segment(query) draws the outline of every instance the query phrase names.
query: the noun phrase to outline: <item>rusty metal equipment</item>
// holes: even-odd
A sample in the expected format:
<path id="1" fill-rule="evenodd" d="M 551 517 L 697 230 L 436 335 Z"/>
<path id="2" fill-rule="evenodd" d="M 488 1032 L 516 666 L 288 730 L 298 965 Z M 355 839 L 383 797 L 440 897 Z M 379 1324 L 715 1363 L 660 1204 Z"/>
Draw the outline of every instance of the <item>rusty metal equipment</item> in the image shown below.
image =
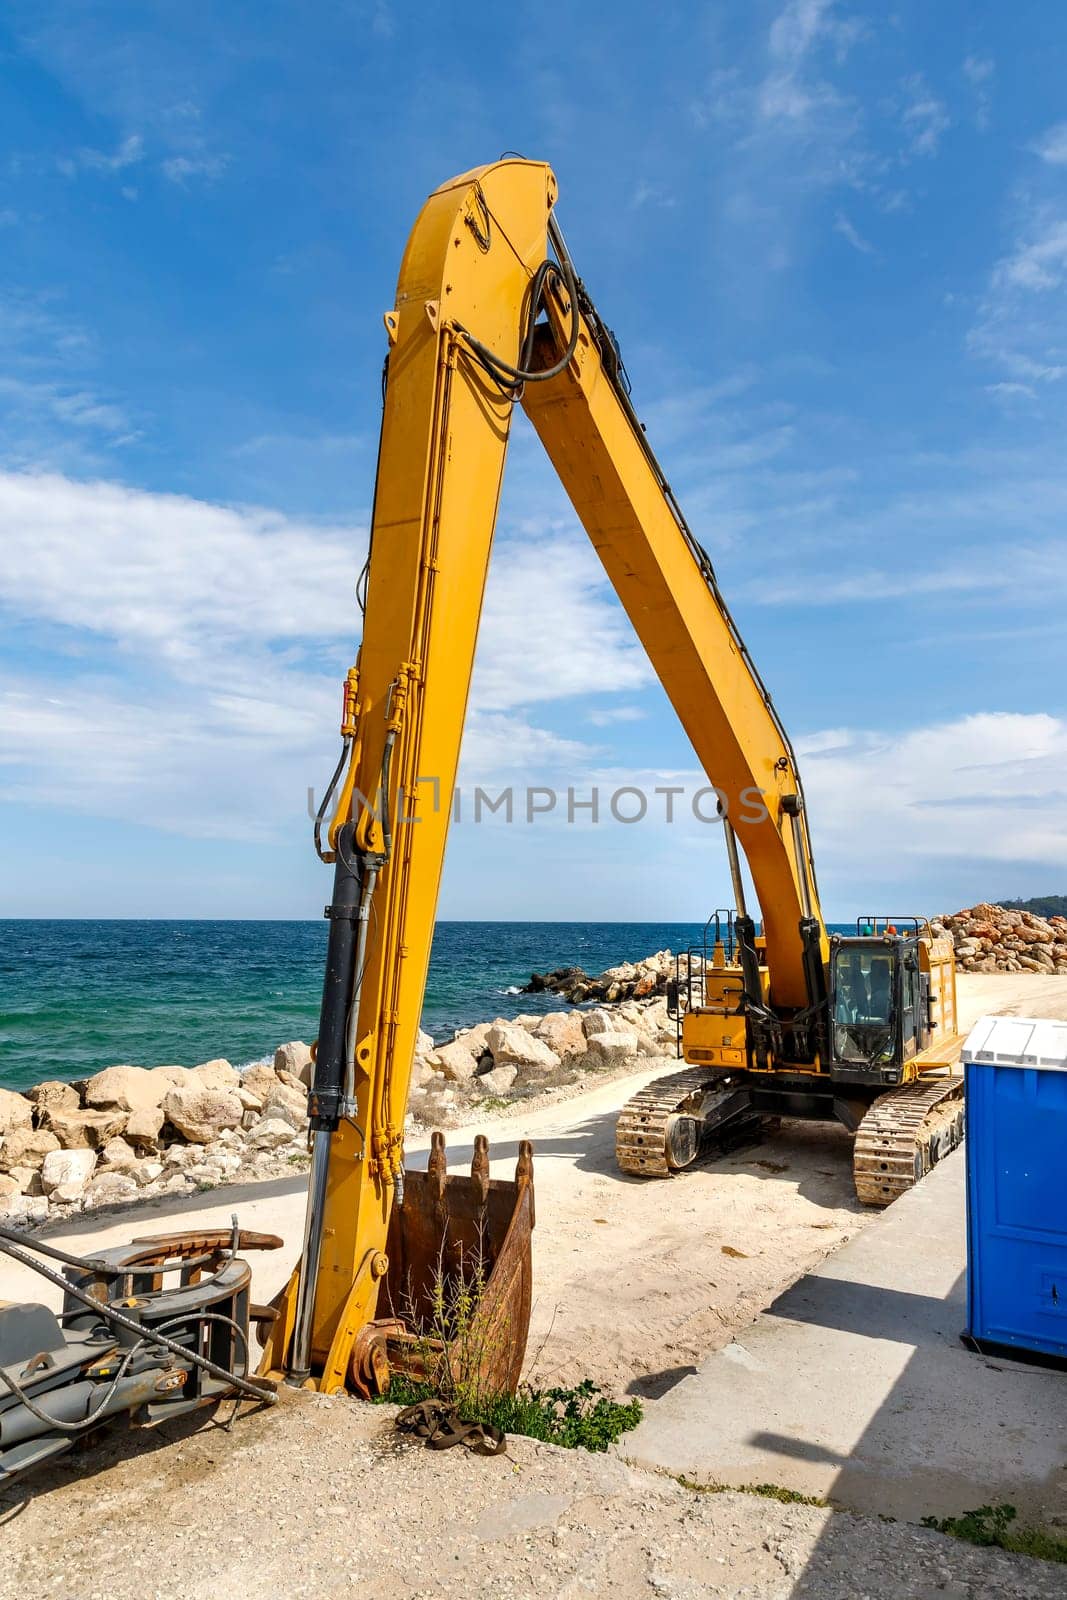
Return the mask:
<path id="1" fill-rule="evenodd" d="M 272 1403 L 274 1386 L 250 1375 L 249 1326 L 251 1269 L 238 1252 L 281 1247 L 279 1237 L 239 1230 L 235 1218 L 232 1230 L 163 1234 L 80 1258 L 43 1242 L 0 1227 L 0 1249 L 64 1291 L 59 1314 L 40 1303 L 0 1304 L 0 1486 L 65 1450 L 109 1419 L 126 1413 L 134 1426 L 147 1427 L 232 1396 Z"/>
<path id="2" fill-rule="evenodd" d="M 448 1173 L 444 1134 L 434 1131 L 426 1170 L 405 1173 L 404 1202 L 391 1210 L 386 1253 L 387 1265 L 379 1288 L 378 1317 L 362 1325 L 353 1339 L 347 1372 L 334 1375 L 364 1398 L 385 1393 L 394 1374 L 453 1388 L 462 1384 L 485 1395 L 513 1390 L 518 1384 L 525 1354 L 532 1298 L 531 1234 L 535 1224 L 532 1145 L 520 1142 L 514 1180 L 492 1179 L 489 1174 L 489 1146 L 483 1134 L 475 1137 L 470 1173 Z M 272 1371 L 275 1347 L 285 1338 L 283 1293 L 258 1326 L 266 1349 L 259 1370 Z"/>

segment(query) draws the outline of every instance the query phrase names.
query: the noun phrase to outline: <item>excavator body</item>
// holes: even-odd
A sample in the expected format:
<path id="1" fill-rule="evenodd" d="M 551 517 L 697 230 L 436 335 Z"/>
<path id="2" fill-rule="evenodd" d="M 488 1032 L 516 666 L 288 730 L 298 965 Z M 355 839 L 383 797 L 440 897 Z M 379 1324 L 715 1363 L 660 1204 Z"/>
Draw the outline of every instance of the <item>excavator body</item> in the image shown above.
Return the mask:
<path id="1" fill-rule="evenodd" d="M 765 940 L 757 935 L 745 949 L 732 910 L 709 917 L 701 943 L 678 955 L 674 978 L 668 986 L 668 1012 L 676 1020 L 678 1055 L 696 1071 L 661 1080 L 634 1099 L 621 1115 L 616 1150 L 623 1170 L 646 1176 L 670 1176 L 710 1149 L 758 1136 L 772 1118 L 837 1121 L 855 1135 L 854 1170 L 858 1198 L 871 1205 L 888 1205 L 960 1141 L 963 1133 L 962 1079 L 951 1071 L 959 1056 L 954 955 L 951 937 L 935 936 L 927 922 L 914 918 L 860 918 L 855 935 L 830 934 L 824 1017 L 812 1033 L 817 1045 L 810 1060 L 787 1059 L 781 1052 L 785 1030 L 771 1009 Z M 757 1005 L 747 1005 L 754 986 Z"/>

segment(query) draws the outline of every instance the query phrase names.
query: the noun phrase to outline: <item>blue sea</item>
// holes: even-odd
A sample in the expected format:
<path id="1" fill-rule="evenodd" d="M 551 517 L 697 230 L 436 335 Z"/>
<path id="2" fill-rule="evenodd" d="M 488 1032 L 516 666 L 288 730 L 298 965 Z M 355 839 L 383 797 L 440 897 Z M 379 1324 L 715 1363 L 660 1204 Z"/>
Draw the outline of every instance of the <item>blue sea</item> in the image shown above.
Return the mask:
<path id="1" fill-rule="evenodd" d="M 19 1089 L 48 1078 L 77 1079 L 114 1063 L 190 1065 L 220 1055 L 239 1065 L 268 1056 L 280 1042 L 316 1034 L 327 927 L 319 921 L 64 921 L 0 920 L 0 1086 Z M 558 1009 L 558 996 L 520 994 L 531 973 L 575 964 L 592 972 L 666 948 L 681 950 L 701 937 L 701 926 L 689 923 L 537 923 L 440 921 L 436 928 L 422 1025 L 440 1042 L 458 1028 L 495 1017 Z"/>

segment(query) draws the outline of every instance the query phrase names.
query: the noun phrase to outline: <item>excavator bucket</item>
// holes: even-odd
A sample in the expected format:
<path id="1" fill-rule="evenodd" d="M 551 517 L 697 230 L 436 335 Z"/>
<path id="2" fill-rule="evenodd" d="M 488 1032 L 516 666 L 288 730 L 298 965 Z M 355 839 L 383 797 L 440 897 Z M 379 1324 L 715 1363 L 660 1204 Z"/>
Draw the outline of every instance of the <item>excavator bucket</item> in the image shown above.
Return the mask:
<path id="1" fill-rule="evenodd" d="M 532 1289 L 531 1235 L 535 1223 L 532 1148 L 527 1140 L 520 1144 L 514 1181 L 489 1178 L 489 1148 L 484 1135 L 476 1136 L 470 1173 L 448 1174 L 443 1134 L 434 1133 L 426 1172 L 406 1172 L 403 1204 L 393 1206 L 387 1242 L 388 1269 L 378 1300 L 379 1318 L 365 1325 L 356 1338 L 350 1368 L 351 1385 L 364 1397 L 384 1392 L 394 1374 L 483 1395 L 514 1391 L 519 1381 L 527 1345 Z"/>

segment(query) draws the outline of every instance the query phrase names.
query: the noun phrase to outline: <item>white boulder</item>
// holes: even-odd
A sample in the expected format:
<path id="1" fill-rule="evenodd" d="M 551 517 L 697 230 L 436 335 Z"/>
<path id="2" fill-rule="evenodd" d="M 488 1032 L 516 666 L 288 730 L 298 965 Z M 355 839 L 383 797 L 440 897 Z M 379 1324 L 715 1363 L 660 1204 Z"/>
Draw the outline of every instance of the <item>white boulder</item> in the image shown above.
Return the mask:
<path id="1" fill-rule="evenodd" d="M 538 1020 L 535 1030 L 537 1036 L 561 1059 L 585 1054 L 586 1042 L 581 1012 L 573 1011 L 548 1013 Z"/>
<path id="2" fill-rule="evenodd" d="M 166 1081 L 150 1070 L 133 1065 L 116 1065 L 103 1070 L 89 1079 L 85 1093 L 86 1106 L 95 1109 L 116 1109 L 128 1112 L 160 1104 L 167 1090 Z"/>
<path id="3" fill-rule="evenodd" d="M 13 1169 L 26 1168 L 39 1171 L 47 1154 L 60 1148 L 60 1140 L 51 1131 L 20 1126 L 5 1134 L 0 1143 L 0 1172 L 11 1173 Z"/>
<path id="4" fill-rule="evenodd" d="M 26 1098 L 36 1105 L 39 1113 L 46 1107 L 54 1104 L 67 1109 L 78 1109 L 81 1103 L 78 1091 L 72 1084 L 59 1080 L 46 1080 L 27 1091 Z"/>
<path id="5" fill-rule="evenodd" d="M 613 1029 L 599 1032 L 587 1037 L 588 1054 L 587 1059 L 592 1067 L 616 1066 L 636 1056 L 638 1048 L 638 1035 L 631 1030 Z"/>
<path id="6" fill-rule="evenodd" d="M 200 1086 L 218 1090 L 235 1090 L 241 1082 L 241 1076 L 228 1060 L 217 1058 L 201 1064 L 191 1069 L 191 1076 Z"/>
<path id="7" fill-rule="evenodd" d="M 310 1087 L 312 1070 L 312 1057 L 310 1047 L 302 1041 L 292 1041 L 278 1047 L 274 1056 L 274 1068 L 276 1073 L 287 1072 L 302 1082 L 305 1088 Z"/>
<path id="8" fill-rule="evenodd" d="M 65 1191 L 60 1198 L 67 1201 L 79 1198 L 93 1174 L 97 1164 L 96 1151 L 86 1148 L 50 1151 L 44 1158 L 41 1169 L 41 1183 L 45 1194 L 50 1195 L 61 1188 Z"/>
<path id="9" fill-rule="evenodd" d="M 256 1150 L 273 1150 L 289 1144 L 294 1138 L 294 1127 L 289 1121 L 279 1117 L 269 1117 L 258 1123 L 251 1133 L 249 1141 Z"/>
<path id="10" fill-rule="evenodd" d="M 5 1136 L 14 1129 L 31 1127 L 33 1119 L 33 1104 L 21 1094 L 5 1089 L 0 1089 L 0 1136 Z"/>
<path id="11" fill-rule="evenodd" d="M 138 1186 L 134 1178 L 127 1173 L 118 1171 L 108 1171 L 96 1175 L 89 1184 L 84 1195 L 84 1204 L 86 1208 L 93 1208 L 127 1201 L 137 1193 Z"/>
<path id="12" fill-rule="evenodd" d="M 258 1096 L 263 1104 L 277 1086 L 279 1080 L 272 1065 L 259 1061 L 241 1074 L 240 1084 L 243 1089 Z"/>
<path id="13" fill-rule="evenodd" d="M 307 1121 L 307 1098 L 304 1092 L 295 1090 L 280 1082 L 262 1109 L 263 1120 L 281 1120 L 287 1123 L 291 1131 L 303 1129 Z"/>
<path id="14" fill-rule="evenodd" d="M 507 1095 L 514 1085 L 518 1075 L 518 1067 L 513 1065 L 501 1065 L 480 1076 L 473 1081 L 481 1094 L 499 1097 Z"/>
<path id="15" fill-rule="evenodd" d="M 100 1148 L 111 1138 L 124 1132 L 130 1114 L 117 1108 L 67 1109 L 54 1104 L 45 1107 L 42 1113 L 42 1123 L 55 1137 L 58 1144 L 65 1148 Z"/>
<path id="16" fill-rule="evenodd" d="M 513 1064 L 522 1073 L 536 1068 L 545 1074 L 554 1071 L 560 1066 L 560 1056 L 542 1040 L 536 1037 L 526 1029 L 514 1023 L 497 1023 L 490 1029 L 487 1038 L 488 1047 L 492 1055 L 494 1068 Z"/>
<path id="17" fill-rule="evenodd" d="M 191 1086 L 171 1090 L 164 1101 L 163 1108 L 166 1119 L 191 1143 L 206 1144 L 211 1143 L 224 1128 L 239 1127 L 244 1110 L 237 1095 L 226 1090 L 209 1087 Z"/>
<path id="18" fill-rule="evenodd" d="M 124 1136 L 129 1143 L 140 1149 L 154 1149 L 158 1146 L 159 1138 L 165 1119 L 162 1105 L 138 1109 L 131 1113 L 125 1127 Z"/>
<path id="19" fill-rule="evenodd" d="M 469 1080 L 476 1072 L 482 1055 L 486 1052 L 488 1035 L 493 1024 L 480 1024 L 472 1028 L 461 1032 L 450 1042 L 437 1047 L 435 1052 L 444 1077 L 452 1081 L 461 1082 Z"/>

